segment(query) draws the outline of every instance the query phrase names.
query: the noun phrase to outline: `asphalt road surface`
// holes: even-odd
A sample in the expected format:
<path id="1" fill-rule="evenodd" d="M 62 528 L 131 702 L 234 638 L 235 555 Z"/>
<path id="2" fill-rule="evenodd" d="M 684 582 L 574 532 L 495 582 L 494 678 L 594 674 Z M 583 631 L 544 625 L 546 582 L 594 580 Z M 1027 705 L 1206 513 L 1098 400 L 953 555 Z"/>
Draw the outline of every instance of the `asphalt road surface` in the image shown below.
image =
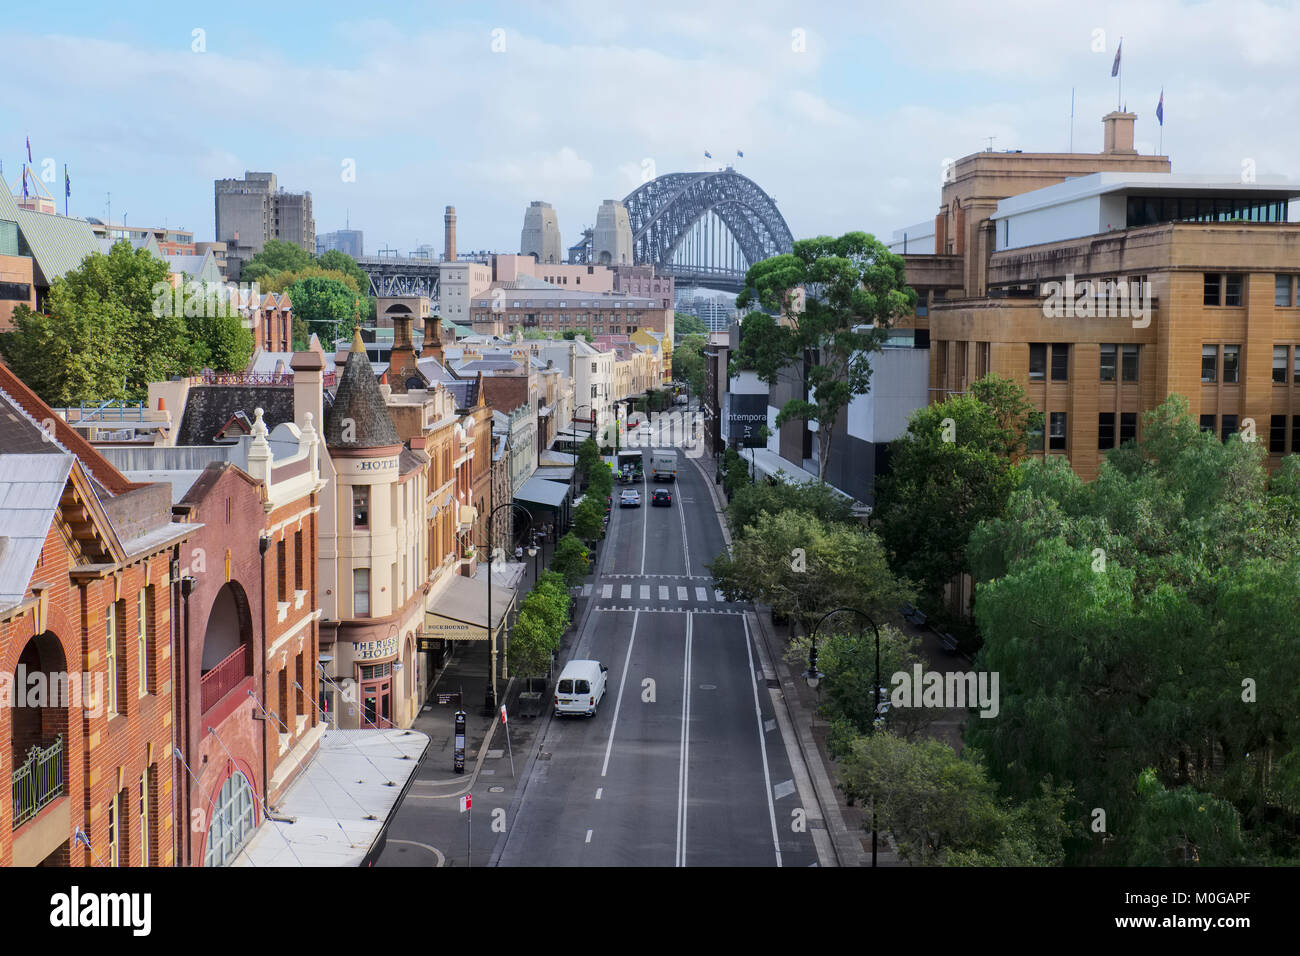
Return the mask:
<path id="1" fill-rule="evenodd" d="M 800 798 L 744 605 L 728 603 L 712 588 L 706 565 L 725 545 L 706 480 L 680 449 L 676 483 L 641 482 L 643 507 L 622 509 L 615 504 L 599 570 L 586 592 L 594 606 L 568 658 L 594 658 L 608 665 L 609 689 L 595 717 L 549 718 L 533 747 L 537 755 L 493 855 L 501 866 L 808 866 L 818 861 L 812 841 L 801 825 Z M 674 493 L 671 508 L 649 506 L 649 492 L 666 486 Z"/>

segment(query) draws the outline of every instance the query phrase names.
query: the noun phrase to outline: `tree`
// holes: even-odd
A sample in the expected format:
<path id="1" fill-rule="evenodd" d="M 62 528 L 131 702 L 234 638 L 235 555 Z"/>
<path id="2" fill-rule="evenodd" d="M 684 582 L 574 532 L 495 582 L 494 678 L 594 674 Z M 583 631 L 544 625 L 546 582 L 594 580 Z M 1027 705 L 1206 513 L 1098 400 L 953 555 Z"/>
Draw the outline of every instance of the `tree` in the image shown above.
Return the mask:
<path id="1" fill-rule="evenodd" d="M 1139 776 L 1137 784 L 1139 804 L 1132 837 L 1129 841 L 1129 865 L 1144 866 L 1188 865 L 1194 863 L 1207 866 L 1242 865 L 1259 862 L 1251 859 L 1242 838 L 1239 815 L 1231 803 L 1204 793 L 1189 785 L 1170 791 L 1163 786 L 1154 768 L 1146 768 Z"/>
<path id="2" fill-rule="evenodd" d="M 296 281 L 287 290 L 293 305 L 294 319 L 300 319 L 308 330 L 316 333 L 327 347 L 337 339 L 349 337 L 361 306 L 359 295 L 343 281 L 316 276 Z"/>
<path id="3" fill-rule="evenodd" d="M 603 496 L 597 496 L 589 492 L 574 511 L 573 532 L 583 541 L 589 545 L 599 540 L 604 535 L 604 518 L 605 514 Z"/>
<path id="4" fill-rule="evenodd" d="M 562 577 L 553 570 L 542 574 L 521 605 L 507 649 L 507 656 L 511 669 L 518 674 L 529 676 L 548 671 L 553 654 L 558 650 L 562 636 L 569 623 L 570 597 Z"/>
<path id="5" fill-rule="evenodd" d="M 743 535 L 746 527 L 752 525 L 760 513 L 776 514 L 788 510 L 796 510 L 814 515 L 826 525 L 846 525 L 861 528 L 852 511 L 852 500 L 837 492 L 828 485 L 785 481 L 779 472 L 776 479 L 750 484 L 746 475 L 746 483 L 737 487 L 726 508 L 726 520 L 733 539 Z"/>
<path id="6" fill-rule="evenodd" d="M 588 574 L 590 564 L 589 551 L 572 531 L 560 538 L 552 557 L 551 568 L 562 576 L 567 585 L 572 586 L 579 585 Z"/>
<path id="7" fill-rule="evenodd" d="M 307 268 L 311 262 L 311 255 L 295 243 L 271 239 L 264 244 L 263 250 L 244 263 L 240 272 L 240 281 L 249 283 L 256 282 L 282 271 L 299 271 Z"/>
<path id="8" fill-rule="evenodd" d="M 781 382 L 798 384 L 802 396 L 788 400 L 777 415 L 776 426 L 794 419 L 817 423 L 819 478 L 824 481 L 830 457 L 833 430 L 843 409 L 854 396 L 865 394 L 870 388 L 870 355 L 880 350 L 895 319 L 913 313 L 917 294 L 905 284 L 903 260 L 869 234 L 852 232 L 838 238 L 824 236 L 795 242 L 793 252 L 765 259 L 750 267 L 736 304 L 741 310 L 756 302 L 767 312 L 751 312 L 742 319 L 740 348 L 734 361 L 736 370 L 752 370 L 771 387 Z M 815 354 L 817 361 L 804 361 Z"/>
<path id="9" fill-rule="evenodd" d="M 678 342 L 673 352 L 673 362 L 674 376 L 679 380 L 687 382 L 690 388 L 697 396 L 703 394 L 706 386 L 706 369 L 703 351 L 707 344 L 707 339 L 702 335 L 689 335 Z"/>
<path id="10" fill-rule="evenodd" d="M 674 338 L 680 340 L 684 337 L 695 335 L 707 335 L 709 329 L 704 322 L 692 313 L 674 312 Z"/>
<path id="11" fill-rule="evenodd" d="M 220 314 L 206 315 L 191 320 L 191 333 L 195 339 L 192 353 L 194 366 L 226 372 L 245 370 L 252 355 L 255 343 L 253 332 L 246 327 L 236 308 L 222 309 Z"/>
<path id="12" fill-rule="evenodd" d="M 751 484 L 750 464 L 734 448 L 729 446 L 724 452 L 721 463 L 721 467 L 723 474 L 723 486 L 729 500 L 743 488 Z"/>
<path id="13" fill-rule="evenodd" d="M 1083 820 L 1098 806 L 1106 809 L 1105 831 L 1070 847 L 1072 862 L 1127 862 L 1131 856 L 1164 859 L 1188 801 L 1214 811 L 1214 800 L 1227 801 L 1240 817 L 1242 841 L 1251 857 L 1295 860 L 1300 782 L 1300 561 L 1296 462 L 1286 462 L 1269 481 L 1260 443 L 1202 433 L 1179 395 L 1144 416 L 1141 441 L 1109 453 L 1095 482 L 1083 483 L 1059 458 L 1017 464 L 1020 479 L 1002 515 L 985 521 L 972 533 L 968 552 L 977 583 L 976 619 L 985 640 L 978 666 L 1000 674 L 1000 713 L 997 719 L 971 722 L 966 741 L 984 753 L 1004 793 L 1025 798 L 1047 777 L 1070 784 L 1077 795 L 1070 812 Z M 1228 860 L 1236 851 L 1220 814 L 1215 835 L 1193 837 L 1191 843 L 1219 846 L 1209 857 Z M 1148 768 L 1159 783 L 1177 798 L 1133 786 Z"/>
<path id="14" fill-rule="evenodd" d="M 872 803 L 879 828 L 892 832 L 901 857 L 914 864 L 1042 866 L 1060 865 L 1064 857 L 1062 843 L 1072 830 L 1065 817 L 1068 789 L 1045 787 L 1036 798 L 1015 809 L 1000 798 L 978 755 L 959 756 L 948 744 L 928 738 L 910 742 L 886 731 L 855 739 L 843 763 L 841 785 L 849 797 Z"/>
<path id="15" fill-rule="evenodd" d="M 914 581 L 937 604 L 946 584 L 959 574 L 968 571 L 967 540 L 979 522 L 1000 516 L 1016 481 L 1012 457 L 1022 451 L 1035 414 L 1019 384 L 990 375 L 972 384 L 968 393 L 913 411 L 906 434 L 893 444 L 889 473 L 878 482 L 875 515 L 877 529 L 891 552 L 895 571 Z"/>
<path id="16" fill-rule="evenodd" d="M 577 467 L 579 476 L 585 481 L 591 476 L 593 468 L 602 461 L 599 447 L 593 438 L 589 437 L 579 445 L 577 455 Z"/>
<path id="17" fill-rule="evenodd" d="M 721 553 L 709 567 L 717 588 L 730 600 L 755 601 L 770 605 L 774 613 L 795 619 L 807 634 L 822 614 L 837 607 L 853 605 L 873 615 L 878 622 L 895 617 L 911 592 L 890 572 L 880 540 L 873 533 L 837 525 L 827 526 L 812 514 L 787 510 L 774 515 L 764 512 L 733 543 L 732 554 Z"/>
<path id="18" fill-rule="evenodd" d="M 335 271 L 350 276 L 353 280 L 358 291 L 364 294 L 368 294 L 370 287 L 369 275 L 362 269 L 354 258 L 340 250 L 328 250 L 315 259 L 315 264 L 323 270 Z"/>

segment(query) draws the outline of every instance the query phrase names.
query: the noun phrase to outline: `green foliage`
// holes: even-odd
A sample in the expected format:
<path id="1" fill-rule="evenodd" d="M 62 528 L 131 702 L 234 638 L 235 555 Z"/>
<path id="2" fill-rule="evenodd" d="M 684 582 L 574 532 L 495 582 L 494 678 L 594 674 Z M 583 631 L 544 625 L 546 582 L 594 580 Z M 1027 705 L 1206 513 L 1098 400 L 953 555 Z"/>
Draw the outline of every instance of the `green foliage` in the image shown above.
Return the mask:
<path id="1" fill-rule="evenodd" d="M 736 370 L 751 370 L 771 386 L 780 380 L 802 382 L 804 394 L 815 394 L 815 400 L 791 399 L 779 410 L 776 425 L 795 419 L 816 422 L 822 480 L 829 461 L 833 429 L 842 410 L 854 396 L 865 394 L 870 388 L 870 356 L 881 349 L 893 321 L 914 311 L 917 295 L 905 282 L 903 259 L 867 233 L 851 232 L 837 238 L 825 236 L 795 242 L 792 253 L 775 256 L 753 264 L 746 274 L 746 288 L 736 300 L 739 310 L 758 303 L 766 312 L 749 312 L 742 321 L 740 346 L 734 364 Z M 806 365 L 803 360 L 809 349 L 817 349 L 819 362 Z"/>
<path id="2" fill-rule="evenodd" d="M 1252 863 L 1241 837 L 1239 815 L 1231 803 L 1202 792 L 1187 784 L 1171 792 L 1162 785 L 1154 768 L 1146 768 L 1139 776 L 1137 786 L 1138 804 L 1127 864 L 1139 866 L 1184 865 L 1226 866 Z"/>
<path id="3" fill-rule="evenodd" d="M 507 653 L 510 668 L 517 674 L 527 676 L 541 674 L 548 670 L 554 652 L 558 650 L 562 636 L 569 623 L 570 597 L 562 576 L 553 571 L 543 573 L 522 603 L 508 644 Z"/>
<path id="4" fill-rule="evenodd" d="M 705 336 L 708 332 L 708 327 L 703 321 L 691 313 L 674 312 L 674 338 L 679 341 L 685 337 L 696 335 Z M 676 364 L 676 353 L 674 349 L 674 364 Z"/>
<path id="5" fill-rule="evenodd" d="M 677 342 L 672 355 L 674 376 L 677 380 L 687 382 L 693 394 L 698 396 L 704 393 L 706 385 L 706 367 L 703 352 L 707 344 L 707 337 L 693 334 L 686 336 Z"/>
<path id="6" fill-rule="evenodd" d="M 750 464 L 732 447 L 728 447 L 724 452 L 721 464 L 723 475 L 723 487 L 729 499 L 735 496 L 743 488 L 751 484 Z"/>
<path id="7" fill-rule="evenodd" d="M 969 393 L 914 411 L 906 434 L 893 445 L 889 473 L 878 482 L 875 515 L 879 532 L 891 552 L 897 572 L 915 581 L 935 605 L 945 586 L 955 575 L 970 570 L 966 543 L 979 522 L 1000 516 L 1017 479 L 1011 458 L 1022 449 L 1034 414 L 1019 384 L 991 375 L 972 385 Z"/>
<path id="8" fill-rule="evenodd" d="M 551 568 L 562 576 L 567 585 L 573 586 L 581 583 L 588 573 L 590 562 L 588 550 L 572 531 L 562 537 L 557 544 L 551 563 Z"/>
<path id="9" fill-rule="evenodd" d="M 269 276 L 282 271 L 301 271 L 311 264 L 311 254 L 294 243 L 278 240 L 267 240 L 262 251 L 256 254 L 242 266 L 240 273 L 240 282 L 259 282 Z"/>
<path id="10" fill-rule="evenodd" d="M 356 289 L 362 293 L 368 293 L 370 286 L 369 276 L 359 265 L 355 259 L 340 250 L 328 250 L 314 260 L 316 264 L 321 269 L 339 272 L 352 277 Z"/>
<path id="11" fill-rule="evenodd" d="M 612 471 L 603 458 L 598 458 L 593 464 L 588 476 L 588 493 L 596 495 L 602 499 L 612 494 L 614 484 Z"/>
<path id="12" fill-rule="evenodd" d="M 599 540 L 604 534 L 604 496 L 594 494 L 589 489 L 588 493 L 574 511 L 573 533 L 589 545 Z"/>
<path id="13" fill-rule="evenodd" d="M 1300 615 L 1300 528 L 1295 463 L 1288 460 L 1269 483 L 1260 444 L 1202 434 L 1178 395 L 1145 416 L 1141 442 L 1110 453 L 1095 482 L 1082 483 L 1061 460 L 1024 461 L 1003 516 L 984 521 L 970 538 L 970 559 L 977 578 L 976 618 L 984 638 L 980 667 L 1000 673 L 1001 713 L 997 719 L 971 722 L 967 740 L 988 755 L 992 771 L 1007 794 L 1025 797 L 1047 776 L 1072 784 L 1079 797 L 1071 812 L 1082 820 L 1094 807 L 1106 808 L 1109 843 L 1098 835 L 1071 848 L 1071 860 L 1103 862 L 1164 858 L 1181 801 L 1227 801 L 1238 814 L 1247 855 L 1296 860 L 1300 797 Z M 1220 813 L 1213 835 L 1189 837 L 1218 847 L 1200 858 L 1229 859 L 1237 852 Z M 1146 799 L 1132 785 L 1149 767 L 1174 796 Z"/>
<path id="14" fill-rule="evenodd" d="M 589 480 L 593 469 L 601 460 L 600 450 L 594 438 L 588 437 L 582 441 L 578 448 L 577 457 L 578 475 L 585 481 Z"/>
<path id="15" fill-rule="evenodd" d="M 890 572 L 882 545 L 875 534 L 842 525 L 826 525 L 814 515 L 795 511 L 784 511 L 774 515 L 763 511 L 733 544 L 732 552 L 719 555 L 709 567 L 716 586 L 731 600 L 757 601 L 771 606 L 775 613 L 798 620 L 806 634 L 821 615 L 836 607 L 855 606 L 873 615 L 878 623 L 896 616 L 899 608 L 911 597 L 910 591 Z"/>
<path id="16" fill-rule="evenodd" d="M 887 731 L 854 739 L 843 761 L 841 785 L 850 798 L 873 803 L 879 829 L 892 833 L 901 856 L 913 865 L 1044 866 L 1061 865 L 1064 855 L 1061 845 L 1070 832 L 1064 813 L 1069 790 L 1044 787 L 1035 798 L 1016 808 L 998 798 L 996 787 L 977 755 L 958 756 L 948 744 L 932 739 L 908 741 Z"/>
<path id="17" fill-rule="evenodd" d="M 52 284 L 44 314 L 21 306 L 14 311 L 14 330 L 0 338 L 0 351 L 11 368 L 49 404 L 56 406 L 113 399 L 141 399 L 147 394 L 147 384 L 208 366 L 224 370 L 243 369 L 251 352 L 251 335 L 211 289 L 185 282 L 177 297 L 167 264 L 143 249 L 133 250 L 126 241 L 115 243 L 106 254 L 94 253 Z"/>
<path id="18" fill-rule="evenodd" d="M 302 321 L 308 330 L 317 334 L 326 348 L 332 347 L 333 340 L 350 336 L 361 304 L 359 295 L 342 280 L 313 276 L 294 282 L 287 290 L 293 305 L 294 318 Z"/>
<path id="19" fill-rule="evenodd" d="M 742 536 L 746 527 L 754 523 L 760 513 L 776 514 L 787 509 L 811 513 L 828 525 L 847 525 L 861 527 L 852 512 L 852 501 L 823 484 L 799 483 L 784 481 L 761 481 L 751 485 L 746 474 L 746 482 L 738 485 L 726 508 L 726 519 L 733 539 Z"/>

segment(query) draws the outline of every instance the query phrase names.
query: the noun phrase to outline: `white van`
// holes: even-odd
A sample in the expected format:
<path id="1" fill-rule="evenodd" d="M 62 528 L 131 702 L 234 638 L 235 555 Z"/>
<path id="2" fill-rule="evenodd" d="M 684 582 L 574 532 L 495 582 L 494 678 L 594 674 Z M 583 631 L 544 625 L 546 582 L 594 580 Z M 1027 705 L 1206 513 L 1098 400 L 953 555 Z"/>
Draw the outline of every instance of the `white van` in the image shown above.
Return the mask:
<path id="1" fill-rule="evenodd" d="M 667 450 L 657 449 L 652 452 L 651 463 L 651 476 L 653 481 L 675 481 L 677 470 L 677 454 L 675 450 Z"/>
<path id="2" fill-rule="evenodd" d="M 566 664 L 556 684 L 554 703 L 555 716 L 566 714 L 583 714 L 593 717 L 606 691 L 607 683 L 607 667 L 596 660 L 572 660 Z"/>

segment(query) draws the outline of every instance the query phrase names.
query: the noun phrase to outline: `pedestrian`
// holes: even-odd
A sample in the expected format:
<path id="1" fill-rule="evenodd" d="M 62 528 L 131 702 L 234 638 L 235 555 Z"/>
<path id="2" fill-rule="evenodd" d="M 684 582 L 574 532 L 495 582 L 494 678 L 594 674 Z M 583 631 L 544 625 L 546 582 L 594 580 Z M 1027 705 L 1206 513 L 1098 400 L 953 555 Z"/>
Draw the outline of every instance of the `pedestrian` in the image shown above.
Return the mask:
<path id="1" fill-rule="evenodd" d="M 517 545 L 515 549 L 515 557 L 517 561 L 522 560 L 523 552 L 522 546 Z"/>

